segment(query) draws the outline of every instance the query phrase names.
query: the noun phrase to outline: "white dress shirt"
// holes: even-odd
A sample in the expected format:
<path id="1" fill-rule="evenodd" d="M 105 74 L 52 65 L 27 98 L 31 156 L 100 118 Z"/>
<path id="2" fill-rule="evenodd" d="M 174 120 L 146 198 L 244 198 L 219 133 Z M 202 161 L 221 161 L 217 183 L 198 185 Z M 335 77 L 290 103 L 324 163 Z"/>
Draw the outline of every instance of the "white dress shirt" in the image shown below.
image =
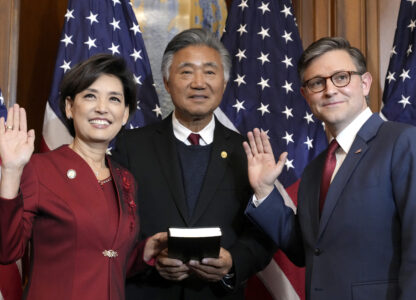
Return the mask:
<path id="1" fill-rule="evenodd" d="M 336 138 L 337 141 L 340 146 L 335 152 L 336 158 L 336 165 L 333 173 L 331 179 L 331 183 L 343 162 L 351 147 L 353 142 L 355 139 L 358 132 L 366 121 L 370 118 L 372 114 L 371 110 L 368 107 L 363 111 L 345 128 L 340 132 Z"/>
<path id="2" fill-rule="evenodd" d="M 193 132 L 180 123 L 178 119 L 176 117 L 174 112 L 172 115 L 172 123 L 174 135 L 176 138 L 187 145 L 191 145 L 191 144 L 188 139 L 188 137 L 191 133 L 200 134 L 199 145 L 203 146 L 211 144 L 213 141 L 214 132 L 215 126 L 215 119 L 213 115 L 211 119 L 211 120 L 201 131 L 197 132 Z"/>

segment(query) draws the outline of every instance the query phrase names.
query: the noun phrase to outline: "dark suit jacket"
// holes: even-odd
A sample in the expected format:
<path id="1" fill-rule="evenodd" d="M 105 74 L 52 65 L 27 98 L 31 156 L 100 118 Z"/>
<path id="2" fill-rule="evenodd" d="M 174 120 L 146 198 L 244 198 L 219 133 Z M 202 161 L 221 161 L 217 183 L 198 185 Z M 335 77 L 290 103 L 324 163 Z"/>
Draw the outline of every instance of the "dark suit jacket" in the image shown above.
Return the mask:
<path id="1" fill-rule="evenodd" d="M 309 164 L 302 177 L 299 190 L 297 217 L 285 207 L 280 196 L 276 191 L 257 208 L 248 205 L 247 213 L 252 220 L 264 229 L 297 264 L 306 266 L 306 287 L 307 299 L 320 300 L 388 300 L 406 300 L 415 299 L 416 291 L 416 128 L 407 125 L 384 121 L 375 113 L 360 129 L 349 152 L 330 186 L 320 220 L 319 217 L 319 196 L 320 182 L 326 151 Z"/>
<path id="2" fill-rule="evenodd" d="M 155 233 L 167 230 L 169 226 L 186 227 L 220 226 L 223 234 L 221 245 L 232 254 L 236 277 L 236 289 L 231 294 L 220 283 L 210 284 L 201 280 L 192 279 L 177 283 L 165 280 L 158 275 L 156 270 L 147 277 L 138 279 L 127 288 L 128 299 L 243 299 L 243 282 L 250 276 L 265 267 L 270 260 L 273 252 L 273 244 L 245 218 L 244 211 L 252 192 L 248 182 L 246 157 L 242 145 L 243 140 L 240 135 L 226 128 L 217 121 L 216 123 L 209 165 L 200 195 L 192 216 L 188 215 L 180 164 L 176 147 L 177 139 L 174 137 L 171 116 L 161 122 L 147 127 L 123 132 L 118 138 L 117 147 L 113 157 L 128 168 L 136 178 L 138 183 L 138 199 L 141 224 L 141 238 L 143 239 Z"/>
<path id="3" fill-rule="evenodd" d="M 108 221 L 108 212 L 104 193 L 93 172 L 84 160 L 66 145 L 51 152 L 33 155 L 30 161 L 24 170 L 21 183 L 21 193 L 16 199 L 10 200 L 0 199 L 0 263 L 10 263 L 20 258 L 24 253 L 28 240 L 31 239 L 30 269 L 29 280 L 25 293 L 25 298 L 39 300 L 49 299 L 70 300 L 124 299 L 126 272 L 135 267 L 141 267 L 141 256 L 137 261 L 137 266 L 134 266 L 136 256 L 141 252 L 142 248 L 137 246 L 139 226 L 135 200 L 136 187 L 134 179 L 130 172 L 114 162 L 108 161 L 117 192 L 119 224 L 116 230 L 111 230 L 115 235 L 109 234 Z M 103 255 L 103 250 L 113 250 L 118 252 L 117 258 Z M 76 172 L 75 178 L 70 179 L 67 172 L 72 169 Z"/>

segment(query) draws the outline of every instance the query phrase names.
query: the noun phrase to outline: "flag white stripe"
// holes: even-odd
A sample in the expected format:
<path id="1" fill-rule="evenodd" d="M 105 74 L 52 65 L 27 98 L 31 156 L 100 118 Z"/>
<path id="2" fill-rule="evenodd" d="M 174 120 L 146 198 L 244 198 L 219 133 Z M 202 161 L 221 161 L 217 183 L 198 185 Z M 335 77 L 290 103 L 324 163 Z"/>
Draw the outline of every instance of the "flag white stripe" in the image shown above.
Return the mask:
<path id="1" fill-rule="evenodd" d="M 222 124 L 228 128 L 232 130 L 241 134 L 238 130 L 230 120 L 227 116 L 221 109 L 220 107 L 217 107 L 214 112 L 215 115 Z"/>
<path id="2" fill-rule="evenodd" d="M 256 274 L 267 289 L 274 300 L 300 300 L 300 298 L 285 274 L 273 258 L 268 266 L 262 271 Z"/>
<path id="3" fill-rule="evenodd" d="M 54 149 L 64 144 L 68 144 L 72 142 L 72 137 L 69 133 L 65 126 L 52 109 L 49 104 L 49 102 L 47 102 L 44 118 L 43 128 L 43 132 L 42 132 L 44 140 L 47 145 L 49 149 Z"/>

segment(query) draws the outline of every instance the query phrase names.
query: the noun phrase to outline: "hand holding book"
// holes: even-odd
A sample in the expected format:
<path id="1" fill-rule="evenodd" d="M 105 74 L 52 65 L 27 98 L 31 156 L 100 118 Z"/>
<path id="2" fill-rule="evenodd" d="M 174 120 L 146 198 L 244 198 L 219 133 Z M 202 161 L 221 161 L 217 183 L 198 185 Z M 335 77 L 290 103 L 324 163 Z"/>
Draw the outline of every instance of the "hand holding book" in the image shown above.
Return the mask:
<path id="1" fill-rule="evenodd" d="M 159 265 L 155 265 L 161 276 L 169 280 L 180 281 L 188 277 L 190 273 L 204 280 L 212 282 L 216 282 L 224 279 L 226 274 L 228 274 L 232 268 L 233 262 L 230 252 L 220 246 L 221 232 L 220 227 L 209 227 L 207 228 L 170 228 L 168 231 L 168 254 L 169 260 L 163 260 L 164 264 L 160 261 Z M 182 264 L 173 265 L 172 261 L 182 260 Z M 169 271 L 166 271 L 165 267 L 169 262 Z"/>
<path id="2" fill-rule="evenodd" d="M 199 277 L 204 280 L 212 282 L 216 282 L 224 279 L 231 271 L 233 266 L 233 262 L 232 257 L 229 251 L 221 247 L 220 249 L 219 258 L 205 258 L 200 261 L 192 260 L 187 264 L 191 269 L 193 274 Z M 234 282 L 234 275 L 232 275 L 232 282 Z"/>
<path id="3" fill-rule="evenodd" d="M 168 228 L 168 257 L 178 259 L 184 262 L 188 262 L 190 260 L 196 260 L 200 261 L 204 258 L 218 258 L 220 247 L 221 231 L 219 227 L 206 227 L 202 228 Z"/>

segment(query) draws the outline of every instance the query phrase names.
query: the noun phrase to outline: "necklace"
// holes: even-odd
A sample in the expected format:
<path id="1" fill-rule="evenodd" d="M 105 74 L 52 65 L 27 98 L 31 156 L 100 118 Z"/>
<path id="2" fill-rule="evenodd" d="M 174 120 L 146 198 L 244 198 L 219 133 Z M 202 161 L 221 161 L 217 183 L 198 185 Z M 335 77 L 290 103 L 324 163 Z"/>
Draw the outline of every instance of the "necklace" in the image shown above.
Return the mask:
<path id="1" fill-rule="evenodd" d="M 98 183 L 102 186 L 106 183 L 111 181 L 112 179 L 112 177 L 110 176 L 107 178 L 102 180 L 98 180 Z"/>

